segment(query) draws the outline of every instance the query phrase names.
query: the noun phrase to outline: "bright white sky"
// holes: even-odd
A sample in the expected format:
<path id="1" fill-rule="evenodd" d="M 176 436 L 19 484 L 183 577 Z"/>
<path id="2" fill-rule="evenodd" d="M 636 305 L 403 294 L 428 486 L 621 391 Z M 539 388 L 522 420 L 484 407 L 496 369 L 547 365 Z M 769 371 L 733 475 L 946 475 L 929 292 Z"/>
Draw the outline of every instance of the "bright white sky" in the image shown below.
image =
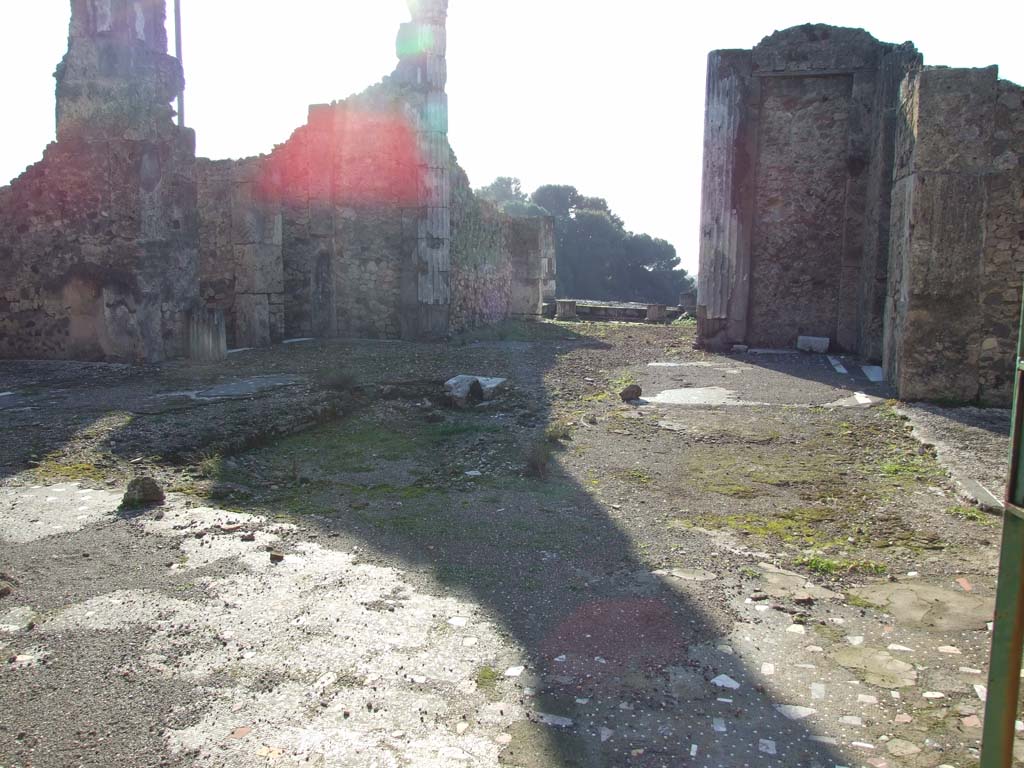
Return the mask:
<path id="1" fill-rule="evenodd" d="M 962 66 L 1000 65 L 1002 77 L 1024 84 L 1024 4 L 1017 0 L 975 0 L 971 3 L 791 0 L 696 4 L 674 0 L 450 0 L 449 24 L 450 140 L 474 187 L 485 185 L 499 175 L 519 176 L 529 191 L 544 183 L 572 183 L 585 194 L 605 197 L 630 229 L 667 239 L 675 245 L 688 271 L 696 273 L 706 53 L 715 48 L 749 48 L 774 30 L 810 21 L 862 27 L 886 42 L 914 41 L 929 63 Z M 394 41 L 399 23 L 409 18 L 404 0 L 183 0 L 187 122 L 197 131 L 199 155 L 216 158 L 245 156 L 268 151 L 305 121 L 308 104 L 341 99 L 377 81 L 395 65 Z M 53 70 L 66 49 L 69 0 L 1 1 L 0 6 L 0 65 L 5 122 L 0 157 L 0 185 L 21 173 L 54 137 Z"/>

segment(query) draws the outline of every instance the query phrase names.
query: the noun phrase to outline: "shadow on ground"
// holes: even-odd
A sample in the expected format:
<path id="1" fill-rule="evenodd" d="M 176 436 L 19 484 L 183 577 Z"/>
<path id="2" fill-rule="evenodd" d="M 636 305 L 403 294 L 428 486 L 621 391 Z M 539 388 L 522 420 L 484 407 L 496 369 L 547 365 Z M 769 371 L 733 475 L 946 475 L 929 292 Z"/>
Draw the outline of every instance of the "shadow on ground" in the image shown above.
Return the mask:
<path id="1" fill-rule="evenodd" d="M 559 359 L 595 342 L 564 331 L 544 341 L 491 338 L 457 341 L 449 373 L 508 376 L 513 388 L 499 400 L 465 410 L 439 408 L 426 391 L 411 399 L 376 400 L 348 417 L 245 454 L 218 458 L 204 468 L 214 481 L 208 492 L 216 503 L 318 528 L 322 533 L 351 538 L 380 558 L 420 575 L 424 589 L 461 595 L 481 606 L 524 652 L 530 672 L 516 681 L 506 680 L 500 668 L 480 667 L 476 683 L 505 694 L 514 682 L 533 716 L 515 727 L 501 763 L 536 767 L 724 765 L 834 766 L 838 757 L 789 709 L 784 715 L 761 675 L 723 646 L 733 627 L 728 591 L 739 579 L 720 561 L 717 574 L 697 565 L 698 557 L 680 556 L 673 573 L 661 573 L 644 551 L 646 544 L 625 531 L 621 514 L 560 467 L 575 445 L 566 439 L 578 425 L 552 416 L 551 403 L 560 396 L 544 378 Z"/>

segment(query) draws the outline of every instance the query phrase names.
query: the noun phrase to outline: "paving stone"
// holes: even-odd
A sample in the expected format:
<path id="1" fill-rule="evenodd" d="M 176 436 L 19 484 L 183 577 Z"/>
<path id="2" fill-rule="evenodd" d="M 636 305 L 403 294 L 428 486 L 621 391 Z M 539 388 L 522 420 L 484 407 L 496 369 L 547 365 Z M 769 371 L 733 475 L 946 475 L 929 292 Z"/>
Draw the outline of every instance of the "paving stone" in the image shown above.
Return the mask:
<path id="1" fill-rule="evenodd" d="M 921 748 L 915 744 L 903 739 L 896 738 L 889 741 L 886 745 L 886 751 L 894 757 L 909 757 L 921 753 Z"/>
<path id="2" fill-rule="evenodd" d="M 988 622 L 992 620 L 995 601 L 972 594 L 953 591 L 921 582 L 900 582 L 866 586 L 851 590 L 852 594 L 880 606 L 893 615 L 897 623 L 912 627 L 930 629 L 942 632 L 954 632 L 985 629 Z"/>
<path id="3" fill-rule="evenodd" d="M 835 662 L 848 669 L 855 670 L 864 673 L 866 682 L 885 688 L 899 688 L 913 686 L 917 680 L 917 673 L 911 664 L 895 659 L 888 651 L 866 646 L 842 648 L 832 653 L 831 657 Z"/>

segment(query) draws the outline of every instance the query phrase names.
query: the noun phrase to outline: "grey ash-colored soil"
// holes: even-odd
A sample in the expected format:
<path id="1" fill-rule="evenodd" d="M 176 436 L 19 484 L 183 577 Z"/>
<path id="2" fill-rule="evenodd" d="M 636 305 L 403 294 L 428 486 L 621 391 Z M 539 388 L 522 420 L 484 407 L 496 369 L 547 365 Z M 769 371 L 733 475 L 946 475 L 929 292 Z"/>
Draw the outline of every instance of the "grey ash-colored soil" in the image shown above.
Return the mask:
<path id="1" fill-rule="evenodd" d="M 0 570 L 12 589 L 0 606 L 0 766 L 645 766 L 969 766 L 976 762 L 996 558 L 997 519 L 961 502 L 945 469 L 890 403 L 845 407 L 852 393 L 888 394 L 858 375 L 839 376 L 822 356 L 710 356 L 694 350 L 689 327 L 546 323 L 508 326 L 442 343 L 317 342 L 242 353 L 217 366 L 169 365 L 151 368 L 35 363 L 0 364 L 0 390 L 16 393 L 0 413 L 4 432 L 23 436 L 0 447 Z M 442 383 L 458 373 L 506 377 L 510 385 L 496 400 L 463 410 L 444 405 Z M 127 479 L 141 472 L 156 477 L 170 493 L 166 506 L 132 515 L 115 511 Z M 643 386 L 644 400 L 626 405 L 616 393 L 631 382 Z M 696 405 L 674 405 L 661 395 L 679 390 Z"/>

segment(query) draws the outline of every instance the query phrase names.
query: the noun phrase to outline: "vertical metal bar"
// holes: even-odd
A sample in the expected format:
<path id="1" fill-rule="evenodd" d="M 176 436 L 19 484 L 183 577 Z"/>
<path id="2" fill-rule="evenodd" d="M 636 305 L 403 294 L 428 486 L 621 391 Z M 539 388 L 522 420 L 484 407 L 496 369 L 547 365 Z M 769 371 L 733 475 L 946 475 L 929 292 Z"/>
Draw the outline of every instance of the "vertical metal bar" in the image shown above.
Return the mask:
<path id="1" fill-rule="evenodd" d="M 1013 747 L 1019 690 L 1022 652 L 1024 645 L 1024 565 L 1021 558 L 1024 551 L 1024 522 L 1015 512 L 1008 509 L 1004 514 L 1003 536 L 997 592 L 995 621 L 990 660 L 981 763 L 981 768 L 1010 768 L 1013 761 Z"/>
<path id="2" fill-rule="evenodd" d="M 1024 308 L 1022 308 L 1021 331 L 1018 340 L 1018 356 L 1015 368 L 1015 384 L 1011 430 L 1011 449 L 996 600 L 996 610 L 990 660 L 981 761 L 981 768 L 1010 768 L 1012 762 L 1022 657 L 1024 650 L 1024 508 L 1024 464 L 1021 460 L 1024 441 L 1024 374 L 1022 370 L 1022 353 L 1024 349 Z"/>
<path id="3" fill-rule="evenodd" d="M 182 44 L 181 13 L 181 0 L 174 0 L 175 38 L 175 44 L 176 58 L 184 69 Z M 178 122 L 179 127 L 185 127 L 184 86 L 179 92 L 177 100 Z"/>

